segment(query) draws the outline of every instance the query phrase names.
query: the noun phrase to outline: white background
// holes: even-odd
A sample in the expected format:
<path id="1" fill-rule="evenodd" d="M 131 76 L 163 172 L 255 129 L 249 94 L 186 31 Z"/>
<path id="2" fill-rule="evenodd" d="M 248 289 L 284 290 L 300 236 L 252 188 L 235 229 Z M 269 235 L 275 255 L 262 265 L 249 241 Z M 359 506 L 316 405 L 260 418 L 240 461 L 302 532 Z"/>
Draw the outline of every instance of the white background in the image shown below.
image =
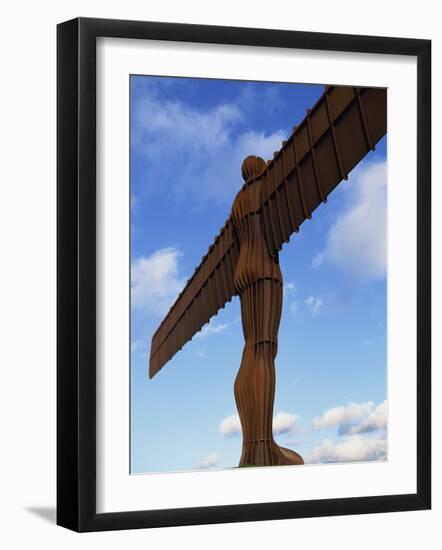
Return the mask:
<path id="1" fill-rule="evenodd" d="M 2 79 L 0 108 L 1 134 L 1 177 L 0 224 L 2 269 L 0 273 L 1 349 L 2 382 L 0 386 L 1 438 L 0 470 L 1 542 L 5 548 L 40 547 L 51 548 L 95 548 L 97 544 L 117 549 L 124 545 L 134 548 L 213 548 L 238 547 L 246 542 L 252 547 L 261 548 L 282 544 L 312 548 L 390 548 L 439 548 L 441 539 L 440 526 L 442 518 L 441 477 L 438 465 L 442 463 L 440 376 L 441 346 L 435 337 L 441 334 L 441 286 L 434 284 L 433 433 L 433 492 L 433 511 L 379 515 L 280 521 L 233 525 L 205 526 L 99 534 L 77 535 L 54 526 L 55 484 L 55 29 L 56 23 L 79 15 L 88 16 L 277 28 L 433 38 L 433 96 L 441 95 L 442 40 L 437 2 L 397 3 L 373 0 L 368 4 L 351 2 L 318 0 L 300 5 L 294 2 L 273 1 L 261 7 L 255 2 L 224 1 L 220 3 L 170 0 L 156 5 L 152 3 L 70 0 L 63 3 L 35 2 L 17 2 L 2 13 Z M 441 267 L 440 216 L 441 188 L 435 184 L 433 194 L 434 232 L 433 251 L 433 281 L 442 279 Z M 435 102 L 433 109 L 434 182 L 441 182 L 441 122 L 441 105 Z"/>

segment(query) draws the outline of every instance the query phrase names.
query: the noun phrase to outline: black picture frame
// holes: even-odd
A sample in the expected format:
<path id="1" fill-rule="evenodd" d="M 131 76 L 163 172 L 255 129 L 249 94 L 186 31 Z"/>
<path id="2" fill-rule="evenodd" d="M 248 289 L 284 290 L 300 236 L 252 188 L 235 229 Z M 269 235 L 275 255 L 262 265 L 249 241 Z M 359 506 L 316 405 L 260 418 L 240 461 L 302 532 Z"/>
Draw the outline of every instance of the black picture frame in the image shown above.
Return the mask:
<path id="1" fill-rule="evenodd" d="M 427 40 L 244 28 L 82 18 L 57 25 L 57 231 L 57 524 L 79 532 L 139 528 L 373 513 L 430 509 L 431 503 L 431 243 L 431 41 Z M 413 56 L 417 58 L 417 379 L 417 493 L 367 497 L 217 506 L 108 513 L 96 513 L 96 179 L 96 37 L 109 37 L 271 47 Z"/>

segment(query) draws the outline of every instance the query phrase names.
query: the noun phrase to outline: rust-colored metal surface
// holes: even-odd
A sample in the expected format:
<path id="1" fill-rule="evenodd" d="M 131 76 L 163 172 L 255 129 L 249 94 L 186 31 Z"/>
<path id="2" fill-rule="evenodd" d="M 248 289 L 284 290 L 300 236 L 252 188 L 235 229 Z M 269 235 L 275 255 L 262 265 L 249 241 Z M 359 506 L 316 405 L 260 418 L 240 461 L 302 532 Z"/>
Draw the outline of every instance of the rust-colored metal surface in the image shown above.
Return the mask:
<path id="1" fill-rule="evenodd" d="M 277 338 L 282 306 L 282 278 L 277 254 L 302 224 L 339 184 L 386 132 L 386 89 L 329 86 L 301 123 L 268 164 L 258 157 L 247 157 L 242 166 L 242 173 L 245 183 L 235 198 L 230 216 L 199 265 L 152 338 L 149 374 L 152 378 L 218 311 L 236 294 L 240 297 L 245 347 L 234 390 L 243 432 L 243 447 L 240 464 L 260 465 L 303 464 L 302 458 L 293 451 L 279 447 L 273 439 L 272 424 L 275 378 L 274 362 L 277 350 Z"/>
<path id="2" fill-rule="evenodd" d="M 183 290 L 155 333 L 152 339 L 149 374 L 151 378 L 172 358 L 174 354 L 200 330 L 235 294 L 233 278 L 236 264 L 238 259 L 239 249 L 233 237 L 231 218 L 229 217 L 220 232 Z"/>
<path id="3" fill-rule="evenodd" d="M 234 386 L 235 398 L 243 432 L 243 445 L 240 465 L 266 465 L 303 464 L 302 458 L 295 452 L 279 447 L 273 439 L 272 427 L 275 386 L 275 371 L 274 362 L 277 351 L 277 338 L 281 314 L 283 297 L 282 276 L 278 261 L 278 256 L 270 254 L 264 235 L 259 208 L 266 190 L 264 178 L 254 178 L 265 170 L 266 163 L 258 157 L 248 157 L 243 164 L 242 172 L 248 183 L 236 196 L 232 210 L 232 220 L 240 251 L 234 275 L 235 292 L 240 296 L 242 321 L 245 343 L 241 364 Z"/>

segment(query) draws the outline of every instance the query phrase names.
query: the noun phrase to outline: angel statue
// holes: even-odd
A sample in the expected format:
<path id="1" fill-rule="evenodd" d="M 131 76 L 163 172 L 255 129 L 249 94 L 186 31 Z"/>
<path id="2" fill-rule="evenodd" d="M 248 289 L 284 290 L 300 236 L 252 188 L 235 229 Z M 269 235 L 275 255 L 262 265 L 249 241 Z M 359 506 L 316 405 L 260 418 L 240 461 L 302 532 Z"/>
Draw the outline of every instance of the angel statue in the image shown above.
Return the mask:
<path id="1" fill-rule="evenodd" d="M 348 174 L 386 133 L 386 90 L 379 88 L 359 88 L 347 86 L 327 86 L 319 99 L 289 138 L 267 163 L 258 156 L 247 156 L 242 165 L 243 185 L 234 199 L 230 216 L 152 338 L 149 372 L 151 378 L 234 296 L 240 297 L 242 326 L 245 343 L 239 370 L 234 383 L 234 393 L 242 429 L 242 451 L 238 465 L 299 465 L 305 463 L 299 453 L 276 444 L 272 431 L 273 410 L 275 393 L 275 364 L 283 299 L 283 281 L 279 263 L 279 252 L 306 219 L 310 219 L 313 212 Z"/>

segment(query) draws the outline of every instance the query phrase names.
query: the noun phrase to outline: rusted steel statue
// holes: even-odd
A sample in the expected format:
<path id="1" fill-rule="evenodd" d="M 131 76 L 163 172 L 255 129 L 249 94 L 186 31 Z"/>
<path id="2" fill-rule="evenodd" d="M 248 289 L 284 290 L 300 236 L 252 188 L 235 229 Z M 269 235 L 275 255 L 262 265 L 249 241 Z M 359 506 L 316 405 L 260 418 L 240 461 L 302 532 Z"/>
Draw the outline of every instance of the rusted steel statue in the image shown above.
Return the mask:
<path id="1" fill-rule="evenodd" d="M 303 464 L 302 457 L 293 451 L 279 447 L 273 439 L 272 428 L 275 387 L 275 369 L 274 362 L 277 351 L 277 339 L 282 307 L 283 296 L 282 277 L 278 259 L 278 251 L 271 255 L 267 245 L 259 208 L 262 198 L 262 179 L 256 178 L 266 169 L 266 163 L 259 157 L 250 156 L 245 159 L 242 166 L 242 174 L 246 184 L 236 196 L 232 209 L 233 230 L 240 250 L 234 276 L 235 292 L 240 296 L 242 322 L 245 344 L 240 368 L 234 386 L 234 391 L 243 433 L 243 448 L 240 464 Z"/>
<path id="2" fill-rule="evenodd" d="M 245 182 L 234 201 L 231 214 L 207 253 L 153 336 L 151 347 L 149 376 L 153 377 L 210 319 L 222 307 L 236 295 L 240 297 L 242 322 L 245 344 L 240 368 L 234 384 L 234 393 L 243 432 L 243 445 L 239 465 L 268 465 L 303 464 L 303 458 L 294 451 L 278 446 L 273 437 L 272 426 L 275 385 L 275 361 L 283 298 L 282 276 L 279 265 L 279 251 L 319 205 L 375 145 L 386 132 L 386 89 L 327 86 L 322 96 L 268 164 L 261 157 L 249 156 L 243 161 L 242 174 Z"/>

